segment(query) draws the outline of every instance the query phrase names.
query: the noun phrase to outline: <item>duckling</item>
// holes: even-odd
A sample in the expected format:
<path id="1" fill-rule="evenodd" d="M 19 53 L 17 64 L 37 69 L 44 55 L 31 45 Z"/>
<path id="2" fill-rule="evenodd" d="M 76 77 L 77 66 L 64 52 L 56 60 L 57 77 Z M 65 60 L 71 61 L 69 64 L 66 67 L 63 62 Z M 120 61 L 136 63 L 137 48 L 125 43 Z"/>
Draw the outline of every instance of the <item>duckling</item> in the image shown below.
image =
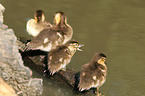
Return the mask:
<path id="1" fill-rule="evenodd" d="M 80 91 L 89 90 L 91 88 L 97 88 L 97 91 L 94 92 L 98 95 L 96 96 L 100 96 L 99 91 L 98 93 L 99 87 L 101 87 L 103 85 L 106 80 L 107 71 L 107 67 L 105 63 L 107 57 L 102 53 L 96 53 L 91 61 L 92 62 L 90 62 L 87 64 L 83 65 L 82 70 L 80 74 L 80 81 L 78 86 Z"/>
<path id="2" fill-rule="evenodd" d="M 26 25 L 26 29 L 30 36 L 31 35 L 34 37 L 38 36 L 38 35 L 40 32 L 41 31 L 45 28 L 53 26 L 50 24 L 51 23 L 45 21 L 45 19 L 44 12 L 41 10 L 37 10 L 34 15 L 34 19 L 30 19 L 27 23 Z"/>
<path id="3" fill-rule="evenodd" d="M 57 48 L 50 51 L 50 52 L 48 56 L 48 70 L 49 70 L 51 75 L 52 75 L 62 69 L 65 69 L 66 65 L 68 65 L 68 64 L 71 60 L 72 56 L 74 55 L 77 50 L 82 51 L 81 49 L 78 49 L 84 45 L 79 45 L 78 42 L 74 40 L 71 40 L 69 41 L 64 45 L 57 46 Z"/>
<path id="4" fill-rule="evenodd" d="M 55 25 L 54 25 L 51 27 L 45 29 L 41 31 L 39 35 L 31 40 L 31 42 L 28 42 L 27 47 L 28 49 L 26 50 L 35 50 L 39 49 L 43 51 L 49 52 L 50 50 L 55 48 L 57 45 L 61 45 L 64 44 L 72 38 L 73 32 L 73 31 L 70 25 L 67 24 L 66 16 L 65 16 L 64 12 L 60 11 L 58 11 L 54 16 Z"/>

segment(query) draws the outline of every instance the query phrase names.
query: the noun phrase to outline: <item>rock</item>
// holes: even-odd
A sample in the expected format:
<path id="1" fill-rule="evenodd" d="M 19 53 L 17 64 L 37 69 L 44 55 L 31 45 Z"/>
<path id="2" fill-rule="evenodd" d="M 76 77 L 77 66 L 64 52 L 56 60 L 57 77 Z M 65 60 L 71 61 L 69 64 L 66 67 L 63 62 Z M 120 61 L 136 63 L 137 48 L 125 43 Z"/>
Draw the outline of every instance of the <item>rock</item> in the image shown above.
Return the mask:
<path id="1" fill-rule="evenodd" d="M 0 4 L 0 38 L 0 70 L 1 76 L 8 84 L 12 86 L 18 95 L 27 96 L 36 96 L 41 95 L 43 90 L 42 86 L 42 79 L 33 78 L 31 77 L 32 73 L 32 72 L 29 68 L 24 66 L 23 63 L 21 55 L 19 53 L 18 48 L 16 44 L 17 39 L 15 35 L 14 36 L 14 31 L 11 29 L 7 29 L 9 28 L 5 25 L 1 23 L 3 23 L 3 15 L 2 15 L 4 11 L 4 7 Z"/>
<path id="2" fill-rule="evenodd" d="M 0 80 L 0 90 L 1 88 L 0 92 L 0 96 L 17 96 L 13 88 L 11 87 L 5 82 L 4 81 L 1 77 Z"/>

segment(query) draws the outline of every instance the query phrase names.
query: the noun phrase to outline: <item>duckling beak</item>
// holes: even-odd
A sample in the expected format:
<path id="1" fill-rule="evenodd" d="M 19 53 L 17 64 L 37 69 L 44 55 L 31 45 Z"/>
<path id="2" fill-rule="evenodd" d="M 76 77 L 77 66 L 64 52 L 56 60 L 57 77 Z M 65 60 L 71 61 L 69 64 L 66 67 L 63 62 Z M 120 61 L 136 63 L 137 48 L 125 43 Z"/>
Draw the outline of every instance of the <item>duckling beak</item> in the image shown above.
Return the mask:
<path id="1" fill-rule="evenodd" d="M 82 51 L 82 50 L 78 48 L 85 46 L 82 44 L 80 45 L 79 45 L 77 49 L 78 51 Z"/>

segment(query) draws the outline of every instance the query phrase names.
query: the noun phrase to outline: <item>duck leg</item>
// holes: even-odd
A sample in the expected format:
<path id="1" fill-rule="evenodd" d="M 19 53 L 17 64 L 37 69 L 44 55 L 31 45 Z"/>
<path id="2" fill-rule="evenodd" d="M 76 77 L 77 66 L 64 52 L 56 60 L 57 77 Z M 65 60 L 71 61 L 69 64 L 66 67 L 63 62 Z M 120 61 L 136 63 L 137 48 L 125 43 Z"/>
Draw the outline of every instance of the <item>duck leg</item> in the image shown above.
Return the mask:
<path id="1" fill-rule="evenodd" d="M 49 61 L 48 60 L 49 52 L 46 52 L 46 53 L 45 57 L 46 55 L 44 62 L 45 69 L 44 70 L 44 76 L 50 74 L 50 72 L 48 70 L 48 65 Z"/>
<path id="2" fill-rule="evenodd" d="M 97 87 L 95 93 L 97 96 L 100 96 L 99 91 L 99 87 Z"/>

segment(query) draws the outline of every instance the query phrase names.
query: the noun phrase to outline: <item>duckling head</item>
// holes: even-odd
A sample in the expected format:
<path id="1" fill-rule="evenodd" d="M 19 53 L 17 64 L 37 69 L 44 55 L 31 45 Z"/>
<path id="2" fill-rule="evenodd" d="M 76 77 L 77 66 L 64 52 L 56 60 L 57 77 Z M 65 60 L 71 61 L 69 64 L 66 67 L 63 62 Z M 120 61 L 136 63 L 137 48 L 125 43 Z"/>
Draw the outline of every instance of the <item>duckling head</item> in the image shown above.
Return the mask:
<path id="1" fill-rule="evenodd" d="M 66 17 L 63 11 L 57 11 L 54 16 L 54 23 L 56 23 L 56 25 L 61 24 L 61 25 L 66 23 Z"/>
<path id="2" fill-rule="evenodd" d="M 92 60 L 94 62 L 96 62 L 100 64 L 105 64 L 106 62 L 106 58 L 107 58 L 105 54 L 101 53 L 95 53 L 95 54 Z"/>
<path id="3" fill-rule="evenodd" d="M 35 20 L 39 23 L 40 21 L 44 22 L 45 18 L 44 13 L 42 10 L 37 10 L 34 15 Z"/>
<path id="4" fill-rule="evenodd" d="M 85 45 L 81 45 L 75 40 L 70 40 L 70 41 L 66 43 L 67 48 L 68 48 L 72 55 L 78 50 L 79 51 L 83 51 L 80 49 L 79 48 Z"/>

